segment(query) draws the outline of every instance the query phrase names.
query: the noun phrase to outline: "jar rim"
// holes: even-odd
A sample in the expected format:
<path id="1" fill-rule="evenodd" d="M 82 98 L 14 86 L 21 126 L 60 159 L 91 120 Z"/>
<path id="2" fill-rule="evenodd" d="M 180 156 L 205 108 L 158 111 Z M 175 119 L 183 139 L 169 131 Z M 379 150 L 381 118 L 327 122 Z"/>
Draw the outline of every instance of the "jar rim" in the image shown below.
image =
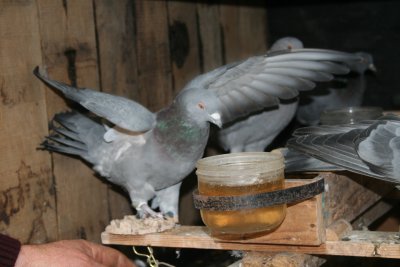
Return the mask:
<path id="1" fill-rule="evenodd" d="M 198 161 L 196 165 L 197 169 L 196 171 L 199 181 L 228 184 L 237 183 L 241 181 L 246 183 L 246 184 L 259 182 L 274 179 L 283 173 L 284 165 L 284 160 L 282 154 L 278 151 L 274 151 L 272 152 L 245 152 L 225 154 L 207 157 Z"/>
<path id="2" fill-rule="evenodd" d="M 235 169 L 235 163 L 240 163 L 247 164 L 251 165 L 259 163 L 264 163 L 268 160 L 268 163 L 279 163 L 283 162 L 283 155 L 278 151 L 274 151 L 270 152 L 247 152 L 231 153 L 212 156 L 206 157 L 201 159 L 197 161 L 196 168 L 202 168 L 207 167 L 205 168 L 214 167 L 221 168 L 225 167 Z"/>

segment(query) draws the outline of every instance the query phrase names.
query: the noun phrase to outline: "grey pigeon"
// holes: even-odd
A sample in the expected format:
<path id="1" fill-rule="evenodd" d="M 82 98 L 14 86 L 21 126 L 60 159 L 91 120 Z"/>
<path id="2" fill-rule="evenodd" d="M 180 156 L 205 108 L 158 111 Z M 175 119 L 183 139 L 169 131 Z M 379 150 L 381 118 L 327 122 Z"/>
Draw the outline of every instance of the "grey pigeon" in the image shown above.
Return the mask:
<path id="1" fill-rule="evenodd" d="M 296 115 L 296 119 L 303 125 L 317 125 L 320 121 L 320 115 L 325 110 L 332 109 L 336 109 L 348 107 L 356 107 L 361 106 L 366 86 L 366 79 L 364 74 L 368 70 L 375 72 L 376 69 L 373 63 L 373 59 L 372 55 L 364 52 L 357 52 L 356 54 L 362 57 L 363 60 L 354 64 L 350 64 L 349 67 L 354 74 L 346 77 L 343 88 L 328 88 L 324 90 L 316 90 L 300 94 L 300 103 Z"/>
<path id="2" fill-rule="evenodd" d="M 349 70 L 343 63 L 361 60 L 357 55 L 329 50 L 309 49 L 295 49 L 248 58 L 244 61 L 224 66 L 197 77 L 188 83 L 169 106 L 155 113 L 151 112 L 141 105 L 129 99 L 88 89 L 78 89 L 57 81 L 51 80 L 39 73 L 38 67 L 33 73 L 49 86 L 63 93 L 65 97 L 78 103 L 99 117 L 115 125 L 110 127 L 80 113 L 73 112 L 56 115 L 53 122 L 53 132 L 43 144 L 44 149 L 79 156 L 93 165 L 94 170 L 112 182 L 126 189 L 139 216 L 159 217 L 168 214 L 178 217 L 178 207 L 179 189 L 182 181 L 195 167 L 196 162 L 202 157 L 209 136 L 210 122 L 218 126 L 263 109 L 279 105 L 280 99 L 292 99 L 297 96 L 299 90 L 308 90 L 314 87 L 314 81 L 330 81 L 334 74 L 346 74 Z M 154 212 L 157 206 L 161 212 Z M 148 206 L 152 199 L 152 207 Z"/>
<path id="3" fill-rule="evenodd" d="M 218 143 L 224 150 L 232 152 L 255 151 L 263 151 L 290 122 L 293 118 L 296 112 L 298 103 L 298 90 L 309 90 L 313 88 L 292 87 L 287 89 L 292 90 L 292 98 L 286 98 L 275 105 L 235 121 L 229 124 L 225 124 L 222 128 L 218 130 L 216 138 Z M 269 51 L 279 51 L 284 50 L 299 49 L 303 48 L 302 42 L 298 39 L 294 37 L 284 37 L 274 42 Z"/>
<path id="4" fill-rule="evenodd" d="M 292 50 L 290 49 L 299 49 L 304 47 L 302 41 L 295 37 L 287 36 L 289 37 L 284 37 L 277 40 L 272 44 L 269 51 Z"/>
<path id="5" fill-rule="evenodd" d="M 326 125 L 306 127 L 297 129 L 294 133 L 294 137 L 288 141 L 287 146 L 290 150 L 293 150 L 338 167 L 347 170 L 384 180 L 396 183 L 400 183 L 400 117 L 393 115 L 388 115 L 375 120 L 368 120 L 356 124 L 334 125 Z"/>

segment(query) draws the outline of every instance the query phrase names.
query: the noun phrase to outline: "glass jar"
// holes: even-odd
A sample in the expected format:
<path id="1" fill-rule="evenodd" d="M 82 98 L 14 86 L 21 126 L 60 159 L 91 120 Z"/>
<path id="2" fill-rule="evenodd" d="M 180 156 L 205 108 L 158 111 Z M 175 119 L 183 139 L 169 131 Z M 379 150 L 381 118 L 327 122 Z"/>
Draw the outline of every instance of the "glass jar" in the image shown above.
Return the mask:
<path id="1" fill-rule="evenodd" d="M 278 190 L 284 188 L 284 160 L 282 155 L 279 151 L 270 153 L 264 152 L 251 152 L 235 153 L 213 156 L 201 159 L 197 163 L 198 190 L 201 195 L 210 196 L 235 196 L 261 193 Z M 250 234 L 268 231 L 272 230 L 278 227 L 284 219 L 286 212 L 286 204 L 258 208 L 252 208 L 239 210 L 225 211 L 200 210 L 202 219 L 205 224 L 211 231 L 213 235 L 226 234 Z"/>
<path id="2" fill-rule="evenodd" d="M 322 112 L 320 118 L 320 124 L 324 125 L 352 124 L 357 123 L 364 120 L 371 120 L 379 118 L 383 115 L 383 109 L 379 107 L 346 107 L 348 108 L 334 109 L 329 109 Z"/>

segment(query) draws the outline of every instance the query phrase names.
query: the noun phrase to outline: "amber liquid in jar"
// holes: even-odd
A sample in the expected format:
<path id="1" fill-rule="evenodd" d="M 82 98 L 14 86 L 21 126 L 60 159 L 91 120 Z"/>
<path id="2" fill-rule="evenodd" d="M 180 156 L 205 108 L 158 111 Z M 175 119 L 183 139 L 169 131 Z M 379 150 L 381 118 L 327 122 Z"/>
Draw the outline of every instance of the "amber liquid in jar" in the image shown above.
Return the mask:
<path id="1" fill-rule="evenodd" d="M 286 211 L 286 204 L 278 205 L 252 209 L 246 209 L 230 211 L 217 211 L 201 210 L 202 221 L 211 229 L 213 233 L 222 234 L 232 234 L 255 233 L 267 231 L 274 229 L 279 226 L 285 217 Z M 279 176 L 261 183 L 240 185 L 223 185 L 215 183 L 208 183 L 199 181 L 199 193 L 210 196 L 229 196 L 253 194 L 278 190 L 284 188 L 284 176 L 279 177 Z"/>

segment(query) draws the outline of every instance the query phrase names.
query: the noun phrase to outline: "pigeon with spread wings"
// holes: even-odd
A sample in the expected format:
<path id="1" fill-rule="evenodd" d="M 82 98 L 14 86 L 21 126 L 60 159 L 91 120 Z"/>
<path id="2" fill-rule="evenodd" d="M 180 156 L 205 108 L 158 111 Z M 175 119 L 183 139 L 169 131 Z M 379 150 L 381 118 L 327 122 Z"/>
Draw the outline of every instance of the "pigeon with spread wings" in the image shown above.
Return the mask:
<path id="1" fill-rule="evenodd" d="M 34 74 L 47 85 L 63 93 L 65 97 L 78 103 L 96 115 L 109 121 L 113 127 L 101 124 L 89 117 L 77 112 L 57 114 L 52 123 L 52 133 L 42 145 L 47 150 L 79 156 L 93 165 L 94 170 L 112 182 L 124 188 L 128 193 L 133 205 L 141 217 L 158 217 L 168 214 L 178 217 L 178 207 L 179 189 L 182 181 L 194 168 L 197 160 L 202 157 L 209 135 L 210 123 L 218 126 L 262 109 L 278 105 L 281 99 L 290 99 L 297 95 L 299 90 L 311 90 L 316 82 L 331 80 L 334 74 L 346 74 L 348 70 L 344 63 L 351 63 L 361 59 L 352 54 L 328 50 L 309 49 L 283 51 L 250 58 L 244 61 L 220 67 L 213 71 L 200 75 L 187 84 L 169 106 L 154 114 L 138 103 L 128 99 L 88 89 L 79 89 L 48 78 L 35 69 Z M 149 204 L 149 200 L 153 200 L 151 208 Z M 154 208 L 159 208 L 160 212 L 156 212 Z"/>

